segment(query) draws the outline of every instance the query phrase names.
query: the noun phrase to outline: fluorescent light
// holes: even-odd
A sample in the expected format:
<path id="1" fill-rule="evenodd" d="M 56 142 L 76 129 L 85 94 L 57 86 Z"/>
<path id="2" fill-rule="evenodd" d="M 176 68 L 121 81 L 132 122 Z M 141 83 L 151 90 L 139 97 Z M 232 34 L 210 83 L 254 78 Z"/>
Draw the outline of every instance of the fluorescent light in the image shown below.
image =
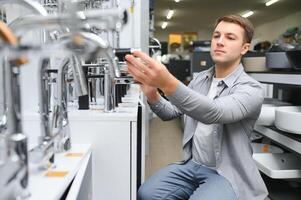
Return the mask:
<path id="1" fill-rule="evenodd" d="M 246 14 L 240 15 L 245 18 L 249 17 L 255 13 L 253 11 L 249 11 L 245 13 Z"/>
<path id="2" fill-rule="evenodd" d="M 264 4 L 267 6 L 269 6 L 279 1 L 280 0 L 271 0 L 267 2 Z"/>
<path id="3" fill-rule="evenodd" d="M 174 13 L 174 10 L 168 10 L 168 13 L 166 18 L 169 19 L 171 19 Z"/>
<path id="4" fill-rule="evenodd" d="M 162 24 L 161 28 L 163 29 L 167 29 L 166 28 L 168 24 L 168 22 L 164 21 Z"/>
<path id="5" fill-rule="evenodd" d="M 181 1 L 179 0 L 173 0 L 177 3 Z"/>

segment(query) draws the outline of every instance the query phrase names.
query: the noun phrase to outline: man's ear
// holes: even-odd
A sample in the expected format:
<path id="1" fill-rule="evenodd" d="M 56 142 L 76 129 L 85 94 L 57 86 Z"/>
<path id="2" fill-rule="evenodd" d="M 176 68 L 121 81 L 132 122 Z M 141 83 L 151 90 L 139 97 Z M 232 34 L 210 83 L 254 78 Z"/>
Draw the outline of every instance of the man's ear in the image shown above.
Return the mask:
<path id="1" fill-rule="evenodd" d="M 250 47 L 250 43 L 244 43 L 242 48 L 241 55 L 242 55 L 246 54 Z"/>

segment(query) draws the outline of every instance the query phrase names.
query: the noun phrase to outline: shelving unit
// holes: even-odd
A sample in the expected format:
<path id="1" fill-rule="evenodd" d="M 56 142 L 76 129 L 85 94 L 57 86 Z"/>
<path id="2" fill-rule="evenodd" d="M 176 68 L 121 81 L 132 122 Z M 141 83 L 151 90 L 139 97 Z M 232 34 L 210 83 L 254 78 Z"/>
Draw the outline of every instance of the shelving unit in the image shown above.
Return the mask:
<path id="1" fill-rule="evenodd" d="M 277 143 L 282 146 L 286 147 L 286 148 L 295 152 L 301 155 L 301 137 L 295 136 L 295 135 L 283 132 L 284 131 L 276 130 L 275 128 L 256 125 L 254 128 L 255 131 Z"/>
<path id="2" fill-rule="evenodd" d="M 262 172 L 268 176 L 273 179 L 288 179 L 297 178 L 301 176 L 301 171 L 299 167 L 298 168 L 301 158 L 301 136 L 299 135 L 288 133 L 280 130 L 275 127 L 270 127 L 258 125 L 255 125 L 254 130 L 260 134 L 278 144 L 286 149 L 292 153 L 281 154 L 277 155 L 276 154 L 256 155 L 255 153 L 253 157 L 258 167 Z M 297 72 L 291 73 L 280 73 L 274 72 L 272 73 L 249 73 L 249 75 L 258 81 L 262 83 L 275 84 L 284 84 L 292 87 L 301 86 L 301 73 Z M 275 191 L 271 191 L 272 193 Z"/>
<path id="3" fill-rule="evenodd" d="M 258 81 L 263 83 L 276 84 L 284 84 L 293 85 L 297 85 L 301 86 L 301 73 L 299 74 L 289 74 L 267 73 L 249 73 L 249 75 Z"/>
<path id="4" fill-rule="evenodd" d="M 267 127 L 263 126 L 255 125 L 254 130 L 266 137 L 283 146 L 290 150 L 291 150 L 301 155 L 301 137 L 295 136 L 294 134 L 290 134 L 272 127 Z M 277 84 L 284 84 L 294 86 L 301 86 L 301 74 L 300 72 L 288 73 L 278 73 L 272 72 L 274 73 L 249 73 L 249 75 L 258 81 L 262 83 Z"/>

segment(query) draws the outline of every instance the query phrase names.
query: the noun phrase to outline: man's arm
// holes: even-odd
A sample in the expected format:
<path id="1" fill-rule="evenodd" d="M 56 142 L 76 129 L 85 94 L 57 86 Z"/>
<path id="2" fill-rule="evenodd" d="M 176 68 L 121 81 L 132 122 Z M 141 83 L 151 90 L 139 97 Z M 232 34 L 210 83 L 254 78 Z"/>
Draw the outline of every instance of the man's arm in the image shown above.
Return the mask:
<path id="1" fill-rule="evenodd" d="M 256 82 L 249 81 L 235 86 L 235 92 L 227 96 L 218 98 L 212 100 L 205 96 L 198 93 L 187 87 L 169 73 L 165 66 L 157 62 L 144 53 L 142 52 L 135 52 L 133 57 L 129 55 L 126 56 L 129 72 L 140 82 L 144 85 L 148 85 L 153 87 L 160 88 L 168 97 L 171 103 L 177 107 L 181 112 L 201 122 L 209 124 L 212 123 L 230 123 L 238 121 L 245 118 L 252 118 L 256 119 L 260 111 L 263 100 L 263 94 L 261 86 Z M 164 110 L 173 113 L 173 106 L 166 104 L 168 106 L 160 106 Z M 142 61 L 138 60 L 134 56 L 139 57 Z"/>
<path id="2" fill-rule="evenodd" d="M 145 85 L 141 84 L 140 87 L 142 91 L 147 98 L 148 104 L 149 102 L 150 107 L 161 119 L 165 121 L 170 120 L 182 114 L 179 110 L 168 101 L 162 97 L 159 93 L 157 88 L 147 85 Z"/>
<path id="3" fill-rule="evenodd" d="M 182 115 L 182 113 L 177 107 L 173 105 L 168 101 L 161 96 L 159 96 L 159 98 L 156 102 L 150 103 L 150 107 L 156 115 L 157 114 L 163 121 L 167 121 L 175 118 L 181 115 Z"/>
<path id="4" fill-rule="evenodd" d="M 254 118 L 254 119 L 258 116 L 263 100 L 263 94 L 261 86 L 258 83 L 248 82 L 243 84 L 237 85 L 234 93 L 227 96 L 217 98 L 212 100 L 205 96 L 198 93 L 187 87 L 181 83 L 178 86 L 175 92 L 168 97 L 172 104 L 176 106 L 185 114 L 199 121 L 207 124 L 218 123 L 231 123 L 239 121 L 245 118 Z"/>

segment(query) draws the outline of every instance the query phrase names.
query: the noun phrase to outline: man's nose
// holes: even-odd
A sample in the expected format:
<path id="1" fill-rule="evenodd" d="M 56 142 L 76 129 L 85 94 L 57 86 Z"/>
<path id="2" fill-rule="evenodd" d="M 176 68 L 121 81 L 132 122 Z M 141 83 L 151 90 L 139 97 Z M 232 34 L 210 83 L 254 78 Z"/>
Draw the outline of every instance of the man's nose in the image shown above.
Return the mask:
<path id="1" fill-rule="evenodd" d="M 223 45 L 224 43 L 224 36 L 220 36 L 217 41 L 218 46 L 219 45 Z"/>

